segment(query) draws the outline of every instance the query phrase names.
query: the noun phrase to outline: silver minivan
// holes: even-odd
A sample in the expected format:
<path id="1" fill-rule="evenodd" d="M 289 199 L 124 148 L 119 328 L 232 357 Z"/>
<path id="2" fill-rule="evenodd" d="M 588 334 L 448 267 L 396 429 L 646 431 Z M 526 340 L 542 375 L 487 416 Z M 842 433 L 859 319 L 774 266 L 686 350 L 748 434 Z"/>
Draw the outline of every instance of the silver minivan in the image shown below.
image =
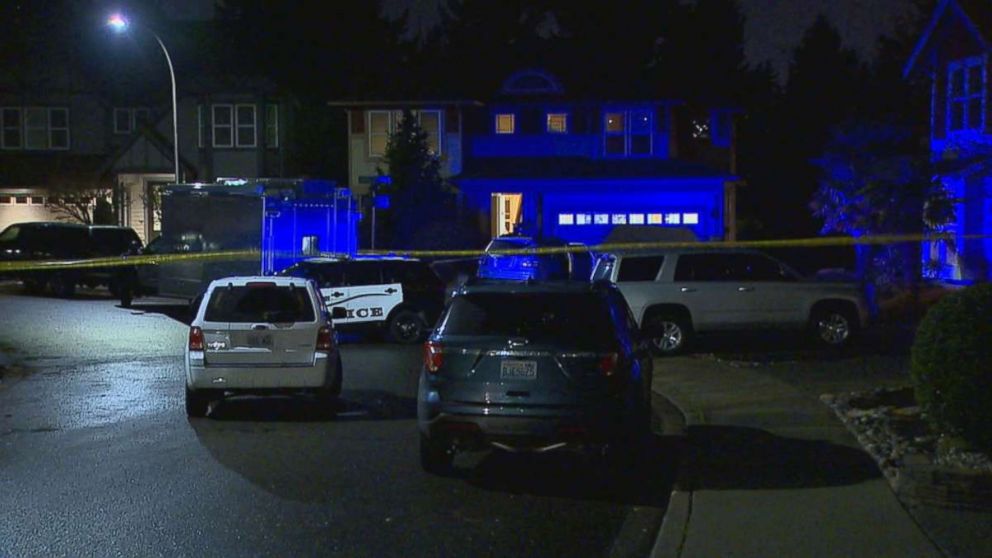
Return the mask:
<path id="1" fill-rule="evenodd" d="M 330 315 L 313 282 L 306 279 L 286 277 L 229 277 L 211 281 L 191 323 L 185 354 L 186 388 L 186 411 L 189 416 L 206 416 L 210 403 L 229 395 L 313 392 L 322 404 L 332 407 L 341 391 L 342 369 Z"/>

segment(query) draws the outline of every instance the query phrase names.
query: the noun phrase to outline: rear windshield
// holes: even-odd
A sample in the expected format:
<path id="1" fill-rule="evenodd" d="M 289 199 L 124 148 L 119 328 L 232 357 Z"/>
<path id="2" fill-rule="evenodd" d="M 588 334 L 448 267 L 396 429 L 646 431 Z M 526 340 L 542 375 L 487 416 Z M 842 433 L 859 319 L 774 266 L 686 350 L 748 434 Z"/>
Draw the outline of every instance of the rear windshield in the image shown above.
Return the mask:
<path id="1" fill-rule="evenodd" d="M 487 252 L 492 251 L 522 250 L 523 249 L 528 248 L 528 243 L 520 240 L 492 240 L 486 250 Z"/>
<path id="2" fill-rule="evenodd" d="M 549 343 L 594 348 L 610 347 L 615 343 L 616 337 L 607 301 L 593 293 L 475 293 L 457 297 L 452 301 L 440 328 L 441 335 L 523 337 L 532 343 Z"/>
<path id="3" fill-rule="evenodd" d="M 267 323 L 314 322 L 314 311 L 308 292 L 304 287 L 272 286 L 245 286 L 215 289 L 208 304 L 204 320 L 212 322 Z"/>

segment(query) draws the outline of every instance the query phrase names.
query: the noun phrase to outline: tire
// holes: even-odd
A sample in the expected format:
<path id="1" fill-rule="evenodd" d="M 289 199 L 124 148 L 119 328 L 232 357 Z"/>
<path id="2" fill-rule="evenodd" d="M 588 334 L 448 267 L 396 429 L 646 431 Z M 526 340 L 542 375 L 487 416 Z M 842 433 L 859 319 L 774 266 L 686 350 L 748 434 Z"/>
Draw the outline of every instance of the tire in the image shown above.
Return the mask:
<path id="1" fill-rule="evenodd" d="M 429 473 L 442 476 L 450 474 L 453 468 L 454 452 L 451 447 L 429 437 L 422 433 L 420 435 L 420 461 L 422 469 Z"/>
<path id="2" fill-rule="evenodd" d="M 133 301 L 133 292 L 130 286 L 125 285 L 121 286 L 119 295 L 120 305 L 123 308 L 131 308 Z"/>
<path id="3" fill-rule="evenodd" d="M 684 351 L 692 336 L 691 324 L 687 318 L 680 313 L 671 311 L 665 311 L 654 315 L 649 319 L 646 330 L 648 334 L 652 353 L 658 356 L 670 356 L 678 354 Z"/>
<path id="4" fill-rule="evenodd" d="M 205 392 L 191 389 L 187 387 L 185 393 L 185 409 L 188 417 L 205 417 L 207 413 L 211 398 L 210 394 Z"/>
<path id="5" fill-rule="evenodd" d="M 414 311 L 409 309 L 400 309 L 391 316 L 387 325 L 387 333 L 390 340 L 400 344 L 412 344 L 422 341 L 427 332 L 427 325 L 421 315 Z"/>
<path id="6" fill-rule="evenodd" d="M 76 288 L 75 277 L 67 273 L 56 273 L 49 278 L 48 284 L 53 295 L 60 298 L 69 298 L 74 295 Z"/>
<path id="7" fill-rule="evenodd" d="M 810 321 L 810 328 L 816 342 L 821 346 L 831 348 L 839 348 L 848 345 L 857 334 L 859 325 L 856 315 L 852 310 L 841 305 L 825 305 L 813 310 Z"/>

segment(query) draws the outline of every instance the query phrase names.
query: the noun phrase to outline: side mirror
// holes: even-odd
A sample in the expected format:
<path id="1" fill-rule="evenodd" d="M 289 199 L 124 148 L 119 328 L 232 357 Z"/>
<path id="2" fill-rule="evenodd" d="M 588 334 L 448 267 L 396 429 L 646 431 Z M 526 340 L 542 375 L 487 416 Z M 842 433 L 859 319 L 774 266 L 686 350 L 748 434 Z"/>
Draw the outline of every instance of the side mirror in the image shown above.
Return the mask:
<path id="1" fill-rule="evenodd" d="M 340 306 L 336 306 L 331 309 L 331 318 L 334 320 L 345 319 L 348 317 L 348 313 L 346 309 Z"/>

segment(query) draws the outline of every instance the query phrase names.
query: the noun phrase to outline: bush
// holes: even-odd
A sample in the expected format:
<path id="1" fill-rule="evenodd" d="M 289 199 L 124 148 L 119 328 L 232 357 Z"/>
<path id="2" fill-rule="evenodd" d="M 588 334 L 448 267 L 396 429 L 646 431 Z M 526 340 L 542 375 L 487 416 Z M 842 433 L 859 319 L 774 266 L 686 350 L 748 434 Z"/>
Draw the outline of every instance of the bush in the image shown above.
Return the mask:
<path id="1" fill-rule="evenodd" d="M 911 352 L 911 368 L 917 399 L 934 428 L 939 432 L 959 436 L 982 449 L 992 450 L 992 284 L 981 284 L 947 295 L 930 309 L 919 326 Z"/>

